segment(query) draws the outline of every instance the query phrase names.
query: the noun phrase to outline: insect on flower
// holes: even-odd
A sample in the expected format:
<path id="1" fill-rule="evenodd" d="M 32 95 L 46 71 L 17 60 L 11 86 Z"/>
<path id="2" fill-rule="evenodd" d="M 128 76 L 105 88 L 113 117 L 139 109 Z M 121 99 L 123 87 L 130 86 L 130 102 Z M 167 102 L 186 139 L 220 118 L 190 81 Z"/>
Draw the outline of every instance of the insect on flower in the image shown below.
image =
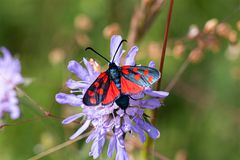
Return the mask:
<path id="1" fill-rule="evenodd" d="M 152 60 L 148 65 L 148 67 L 141 66 L 137 66 L 134 59 L 138 51 L 138 47 L 134 46 L 129 50 L 124 61 L 124 66 L 120 67 L 120 63 L 123 54 L 122 45 L 123 41 L 120 35 L 115 35 L 111 37 L 110 48 L 110 54 L 111 60 L 109 61 L 99 53 L 92 49 L 97 54 L 109 62 L 109 67 L 106 72 L 100 73 L 98 69 L 94 68 L 94 63 L 83 58 L 84 67 L 78 62 L 73 60 L 69 62 L 68 68 L 70 72 L 74 73 L 81 81 L 70 79 L 66 82 L 67 87 L 71 89 L 71 94 L 61 93 L 56 94 L 56 101 L 61 104 L 68 104 L 72 106 L 77 106 L 82 108 L 81 112 L 68 117 L 61 122 L 66 125 L 80 118 L 83 120 L 83 124 L 69 139 L 74 139 L 87 130 L 90 126 L 93 127 L 91 133 L 86 140 L 86 143 L 93 142 L 89 155 L 95 159 L 100 156 L 107 139 L 108 134 L 111 138 L 108 146 L 107 157 L 112 157 L 116 149 L 116 160 L 128 160 L 127 151 L 125 145 L 125 138 L 127 135 L 132 136 L 134 132 L 138 136 L 143 144 L 146 140 L 146 136 L 145 133 L 151 137 L 154 140 L 160 136 L 158 129 L 146 121 L 147 117 L 144 111 L 147 109 L 153 110 L 161 106 L 159 99 L 162 99 L 168 96 L 168 92 L 151 90 L 151 87 L 144 87 L 152 84 L 159 78 L 160 74 L 155 68 L 155 64 Z M 108 96 L 113 99 L 108 102 L 109 105 L 104 104 L 105 100 Z M 90 98 L 96 98 L 96 103 L 92 104 Z M 135 77 L 138 73 L 141 76 L 138 82 Z M 84 97 L 87 98 L 89 105 L 84 102 Z M 93 95 L 88 95 L 89 90 L 93 92 Z M 153 81 L 149 80 L 149 76 L 153 76 Z M 122 79 L 130 83 L 123 83 Z M 79 91 L 83 94 L 74 94 Z M 105 93 L 102 94 L 101 87 Z M 97 107 L 92 107 L 97 103 Z M 142 80 L 143 84 L 139 85 Z M 148 95 L 148 99 L 144 97 Z M 111 86 L 115 88 L 114 91 Z M 118 79 L 117 83 L 114 82 Z M 147 69 L 148 71 L 143 72 Z"/>
<path id="2" fill-rule="evenodd" d="M 93 106 L 98 105 L 102 102 L 102 105 L 108 105 L 115 102 L 121 109 L 125 110 L 129 105 L 129 98 L 133 99 L 130 94 L 136 94 L 144 90 L 144 87 L 149 87 L 159 79 L 160 75 L 159 71 L 154 68 L 149 67 L 145 66 L 141 66 L 133 65 L 135 66 L 128 65 L 120 67 L 115 64 L 114 61 L 117 53 L 123 42 L 127 41 L 122 39 L 117 48 L 111 61 L 110 61 L 92 48 L 90 47 L 86 48 L 86 50 L 91 50 L 98 55 L 108 62 L 109 62 L 109 68 L 104 72 L 102 72 L 86 91 L 83 97 L 83 103 L 88 106 Z"/>

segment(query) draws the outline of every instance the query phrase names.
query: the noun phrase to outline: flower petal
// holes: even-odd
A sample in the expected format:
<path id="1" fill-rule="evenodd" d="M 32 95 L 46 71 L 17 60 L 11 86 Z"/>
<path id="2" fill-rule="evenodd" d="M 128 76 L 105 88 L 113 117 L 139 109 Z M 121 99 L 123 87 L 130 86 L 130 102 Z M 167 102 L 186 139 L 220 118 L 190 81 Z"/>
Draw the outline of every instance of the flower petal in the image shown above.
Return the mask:
<path id="1" fill-rule="evenodd" d="M 132 97 L 130 98 L 135 99 L 141 99 L 145 97 L 143 96 L 145 96 L 143 92 L 139 92 L 130 96 Z"/>
<path id="2" fill-rule="evenodd" d="M 146 141 L 146 137 L 143 130 L 137 125 L 133 126 L 132 124 L 132 128 L 131 128 L 134 132 L 138 134 L 142 143 L 144 143 Z"/>
<path id="3" fill-rule="evenodd" d="M 137 46 L 133 46 L 129 51 L 125 59 L 125 60 L 124 64 L 127 65 L 135 65 L 135 59 L 134 61 L 135 55 L 136 55 L 138 51 L 138 47 Z"/>
<path id="4" fill-rule="evenodd" d="M 125 114 L 123 118 L 124 121 L 122 123 L 122 127 L 121 127 L 124 132 L 126 133 L 131 130 L 131 126 L 132 126 L 131 120 L 128 115 Z"/>
<path id="5" fill-rule="evenodd" d="M 138 108 L 133 107 L 129 107 L 126 109 L 126 113 L 131 116 L 135 116 L 136 112 L 137 114 Z M 137 105 L 139 101 L 136 101 Z"/>
<path id="6" fill-rule="evenodd" d="M 135 118 L 134 120 L 142 129 L 146 131 L 151 138 L 155 140 L 157 138 L 160 136 L 160 132 L 154 127 L 150 124 L 146 122 L 142 119 L 138 118 Z"/>
<path id="7" fill-rule="evenodd" d="M 144 90 L 144 93 L 148 95 L 153 97 L 164 98 L 168 96 L 170 94 L 168 92 L 162 91 L 154 91 L 150 89 L 146 89 L 148 90 Z"/>
<path id="8" fill-rule="evenodd" d="M 67 118 L 62 121 L 62 124 L 68 124 L 78 119 L 83 116 L 85 115 L 82 113 L 78 113 L 80 114 L 76 114 L 71 116 Z"/>
<path id="9" fill-rule="evenodd" d="M 152 68 L 155 68 L 155 63 L 152 61 L 150 61 L 148 66 Z"/>
<path id="10" fill-rule="evenodd" d="M 120 116 L 116 116 L 114 119 L 115 123 L 114 121 L 115 125 L 115 127 L 118 128 L 122 127 L 121 126 L 121 120 Z M 116 132 L 116 131 L 115 130 L 115 132 Z"/>
<path id="11" fill-rule="evenodd" d="M 90 76 L 93 75 L 94 71 L 94 70 L 91 64 L 84 58 L 83 57 L 83 61 L 87 69 Z"/>
<path id="12" fill-rule="evenodd" d="M 11 119 L 15 119 L 19 118 L 20 114 L 20 110 L 18 106 L 16 105 L 12 105 L 11 107 L 9 106 L 10 107 L 9 110 Z"/>
<path id="13" fill-rule="evenodd" d="M 79 136 L 81 134 L 88 128 L 91 122 L 91 120 L 86 120 L 86 121 L 73 135 L 69 138 L 72 140 Z"/>
<path id="14" fill-rule="evenodd" d="M 75 89 L 84 88 L 84 89 L 89 87 L 90 85 L 90 84 L 82 82 L 77 81 L 70 79 L 66 82 L 67 87 L 71 89 Z"/>
<path id="15" fill-rule="evenodd" d="M 88 143 L 97 137 L 99 133 L 99 131 L 97 129 L 95 130 L 90 134 L 86 140 L 86 143 Z"/>
<path id="16" fill-rule="evenodd" d="M 110 59 L 111 63 L 112 61 L 117 64 L 118 66 L 120 63 L 121 56 L 123 52 L 122 51 L 122 45 L 120 46 L 117 53 L 116 52 L 119 45 L 122 39 L 122 37 L 118 35 L 114 35 L 111 37 L 110 48 L 110 53 L 111 61 Z M 115 59 L 114 57 L 115 53 L 116 53 Z M 113 57 L 114 59 L 114 61 L 113 61 Z"/>
<path id="17" fill-rule="evenodd" d="M 125 111 L 121 109 L 120 108 L 117 112 L 117 113 L 121 118 L 125 113 Z"/>
<path id="18" fill-rule="evenodd" d="M 94 160 L 95 159 L 99 157 L 102 151 L 102 149 L 104 145 L 106 137 L 106 133 L 102 134 L 98 135 L 98 136 L 94 141 L 92 145 L 91 150 L 89 154 L 91 157 L 92 155 Z"/>
<path id="19" fill-rule="evenodd" d="M 110 140 L 107 153 L 108 157 L 111 158 L 113 153 L 115 149 L 116 143 L 116 136 L 115 138 L 114 134 Z"/>
<path id="20" fill-rule="evenodd" d="M 120 137 L 119 135 L 117 139 L 118 145 L 119 147 L 124 148 L 125 148 L 125 142 L 122 134 Z"/>
<path id="21" fill-rule="evenodd" d="M 74 106 L 81 106 L 82 104 L 82 97 L 81 97 L 82 95 L 77 96 L 73 94 L 57 93 L 59 94 L 56 94 L 55 98 L 58 103 L 63 104 L 68 104 Z"/>
<path id="22" fill-rule="evenodd" d="M 124 133 L 123 132 L 121 129 L 122 128 L 116 128 L 114 132 L 114 133 L 116 137 L 117 138 L 122 137 Z"/>
<path id="23" fill-rule="evenodd" d="M 68 67 L 69 71 L 73 73 L 81 79 L 85 81 L 86 81 L 90 80 L 88 78 L 89 75 L 86 69 L 83 68 L 77 61 L 73 60 L 71 60 L 68 65 Z"/>
<path id="24" fill-rule="evenodd" d="M 7 48 L 3 47 L 1 47 L 0 50 L 3 54 L 4 59 L 7 61 L 11 61 L 12 59 L 11 53 L 10 52 Z"/>
<path id="25" fill-rule="evenodd" d="M 155 98 L 151 98 L 153 99 L 141 100 L 140 101 L 140 106 L 144 108 L 147 108 L 152 110 L 157 108 L 161 106 L 161 104 L 159 100 Z"/>
<path id="26" fill-rule="evenodd" d="M 125 148 L 123 137 L 119 137 L 118 139 L 117 137 L 117 144 L 116 151 L 117 149 L 116 159 L 114 160 L 128 160 L 128 156 Z"/>

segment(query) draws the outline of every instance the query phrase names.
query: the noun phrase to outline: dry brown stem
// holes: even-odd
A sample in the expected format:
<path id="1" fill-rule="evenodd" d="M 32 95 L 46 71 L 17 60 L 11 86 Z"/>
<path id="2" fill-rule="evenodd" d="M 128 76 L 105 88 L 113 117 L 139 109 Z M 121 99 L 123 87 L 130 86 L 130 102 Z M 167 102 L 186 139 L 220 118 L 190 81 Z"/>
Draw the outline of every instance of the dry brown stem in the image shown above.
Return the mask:
<path id="1" fill-rule="evenodd" d="M 146 32 L 150 27 L 153 21 L 154 21 L 162 7 L 165 0 L 142 0 L 140 5 L 135 11 L 132 18 L 130 27 L 129 32 L 128 41 L 130 45 L 131 46 L 132 46 L 143 37 Z"/>

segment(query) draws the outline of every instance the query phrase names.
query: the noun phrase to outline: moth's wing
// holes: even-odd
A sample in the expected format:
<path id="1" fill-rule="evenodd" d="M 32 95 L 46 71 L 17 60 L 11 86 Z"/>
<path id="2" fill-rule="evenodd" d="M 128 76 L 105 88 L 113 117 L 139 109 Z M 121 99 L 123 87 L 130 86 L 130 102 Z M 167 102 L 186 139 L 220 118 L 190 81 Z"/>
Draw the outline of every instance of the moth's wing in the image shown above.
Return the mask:
<path id="1" fill-rule="evenodd" d="M 107 94 L 110 86 L 110 81 L 109 76 L 106 72 L 102 72 L 97 78 L 87 90 L 84 95 L 83 99 L 83 103 L 88 106 L 94 106 L 99 104 L 103 101 Z"/>
<path id="2" fill-rule="evenodd" d="M 145 88 L 127 79 L 123 76 L 121 76 L 121 92 L 125 94 L 135 94 L 142 91 L 142 90 Z"/>
<path id="3" fill-rule="evenodd" d="M 143 87 L 148 87 L 152 85 L 154 83 L 160 78 L 160 74 L 159 71 L 154 68 L 149 67 L 145 66 L 124 66 L 122 67 L 121 68 L 121 76 L 122 74 L 121 81 L 121 91 L 124 93 L 132 94 L 137 93 L 143 90 L 145 88 Z"/>
<path id="4" fill-rule="evenodd" d="M 119 90 L 113 81 L 110 81 L 110 85 L 107 92 L 105 97 L 102 103 L 104 105 L 105 105 L 109 104 L 113 102 L 120 96 L 120 92 Z"/>

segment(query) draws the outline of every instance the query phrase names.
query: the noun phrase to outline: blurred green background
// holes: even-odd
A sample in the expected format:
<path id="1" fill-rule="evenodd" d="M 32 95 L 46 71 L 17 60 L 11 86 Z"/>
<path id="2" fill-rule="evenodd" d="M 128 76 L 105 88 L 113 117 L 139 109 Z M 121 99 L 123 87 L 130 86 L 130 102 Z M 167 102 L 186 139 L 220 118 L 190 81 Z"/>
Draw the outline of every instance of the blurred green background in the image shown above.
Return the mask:
<path id="1" fill-rule="evenodd" d="M 82 57 L 94 57 L 102 66 L 106 66 L 105 62 L 95 55 L 84 52 L 85 46 L 91 46 L 109 58 L 109 40 L 106 26 L 113 23 L 117 23 L 121 29 L 121 35 L 127 39 L 131 18 L 135 9 L 141 1 L 133 0 L 5 0 L 0 0 L 0 46 L 5 46 L 17 57 L 21 60 L 23 76 L 31 80 L 30 84 L 20 86 L 37 103 L 43 106 L 54 114 L 62 117 L 66 117 L 80 111 L 78 108 L 58 105 L 55 101 L 55 94 L 61 91 L 68 92 L 64 85 L 65 81 L 72 76 L 67 69 L 67 62 L 71 59 L 81 61 Z M 220 49 L 217 54 L 213 54 L 209 51 L 205 53 L 202 61 L 196 64 L 190 64 L 175 87 L 165 101 L 165 106 L 158 111 L 157 126 L 161 133 L 161 137 L 157 139 L 154 145 L 155 150 L 170 159 L 182 160 L 191 159 L 197 160 L 210 159 L 218 160 L 222 159 L 240 160 L 240 103 L 239 99 L 240 91 L 240 67 L 239 58 L 233 61 L 226 58 L 226 49 L 230 43 L 223 40 L 220 44 Z M 80 126 L 74 125 L 62 126 L 60 120 L 52 118 L 41 118 L 40 113 L 25 96 L 20 96 L 20 105 L 22 112 L 22 116 L 18 121 L 13 121 L 7 118 L 5 122 L 12 124 L 19 122 L 19 124 L 0 129 L 0 160 L 20 160 L 29 158 L 38 153 L 68 140 L 68 137 Z M 215 18 L 226 22 L 236 29 L 236 23 L 240 18 L 240 0 L 177 0 L 174 5 L 170 31 L 168 55 L 166 59 L 164 69 L 163 88 L 167 85 L 186 58 L 186 54 L 176 60 L 171 54 L 171 49 L 175 40 L 180 39 L 186 35 L 191 24 L 196 24 L 202 28 L 208 19 Z M 163 5 L 160 13 L 149 30 L 138 44 L 140 50 L 137 63 L 147 65 L 151 59 L 146 60 L 148 56 L 148 45 L 153 42 L 162 43 L 169 1 Z M 66 159 L 70 160 L 89 159 L 88 154 L 91 144 L 85 145 L 84 139 L 42 159 Z M 138 154 L 139 150 L 130 152 L 137 159 L 141 159 Z M 107 159 L 105 146 L 101 159 Z M 32 122 L 20 123 L 25 120 L 32 120 Z M 159 59 L 155 57 L 154 61 L 158 64 Z M 185 47 L 191 47 L 192 43 Z M 82 24 L 78 21 L 87 22 Z"/>

